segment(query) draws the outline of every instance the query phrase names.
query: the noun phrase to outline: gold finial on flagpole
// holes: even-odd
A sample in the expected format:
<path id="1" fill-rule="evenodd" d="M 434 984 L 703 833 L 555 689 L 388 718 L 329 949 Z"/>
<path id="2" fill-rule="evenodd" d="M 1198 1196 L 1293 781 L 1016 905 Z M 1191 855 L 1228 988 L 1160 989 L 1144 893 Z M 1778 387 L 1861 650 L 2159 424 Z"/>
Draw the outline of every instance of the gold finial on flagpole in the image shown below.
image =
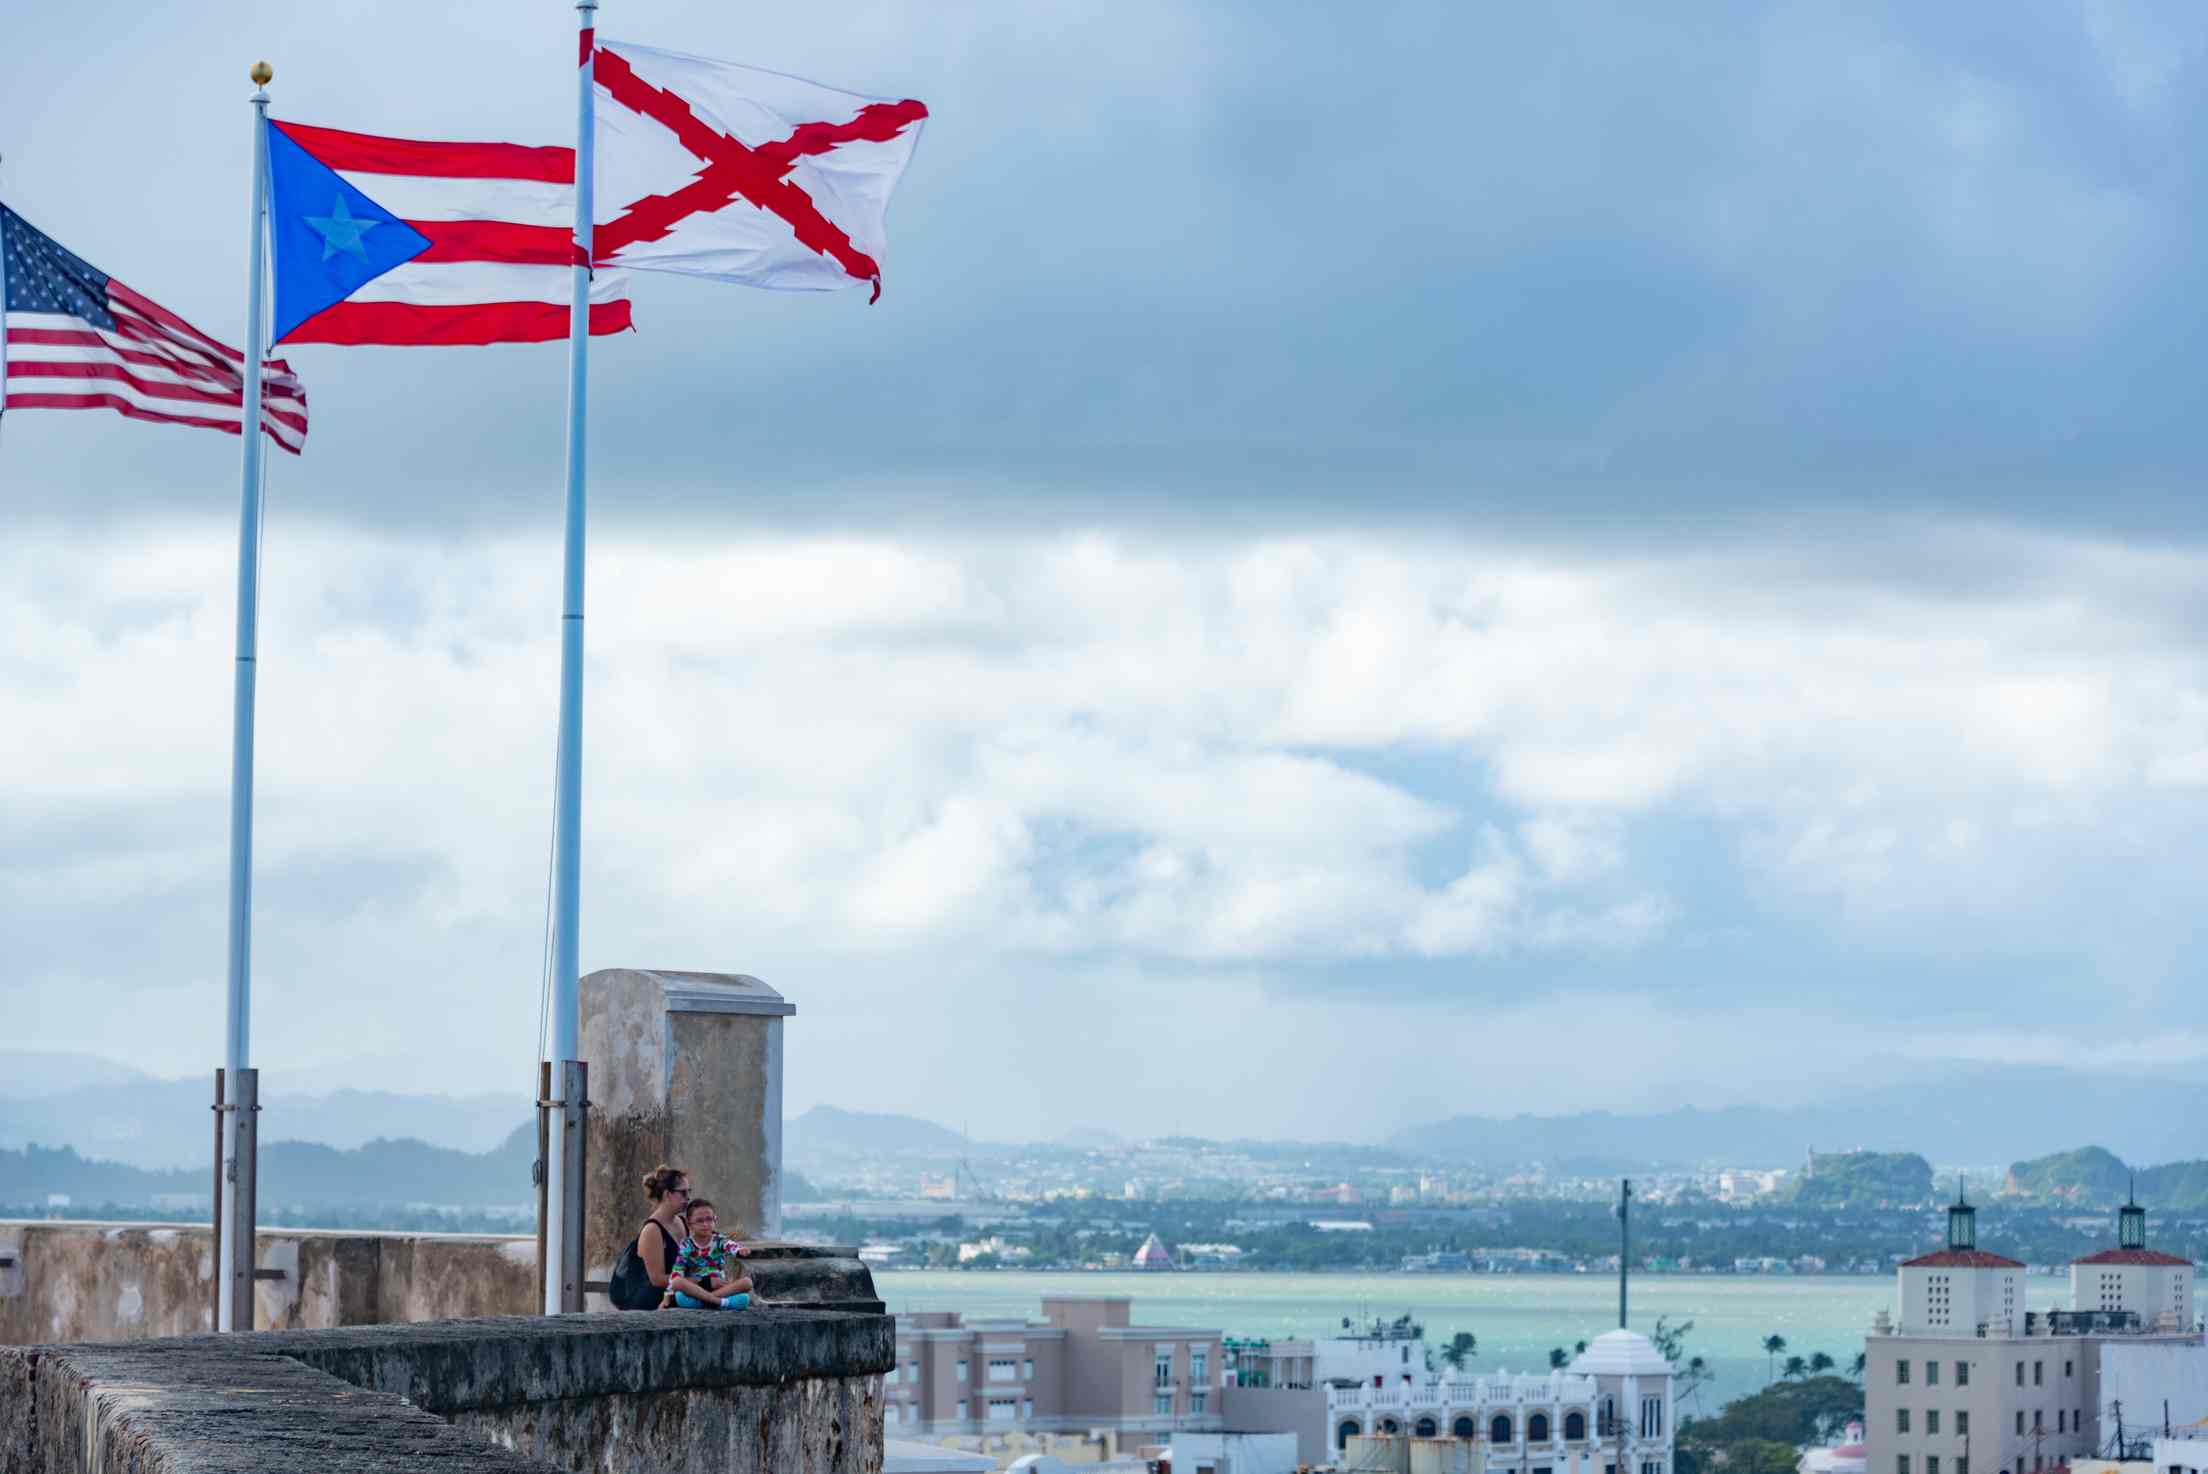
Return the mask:
<path id="1" fill-rule="evenodd" d="M 249 77 L 257 86 L 265 86 L 273 79 L 273 68 L 267 61 L 261 60 L 253 64 L 249 71 Z"/>

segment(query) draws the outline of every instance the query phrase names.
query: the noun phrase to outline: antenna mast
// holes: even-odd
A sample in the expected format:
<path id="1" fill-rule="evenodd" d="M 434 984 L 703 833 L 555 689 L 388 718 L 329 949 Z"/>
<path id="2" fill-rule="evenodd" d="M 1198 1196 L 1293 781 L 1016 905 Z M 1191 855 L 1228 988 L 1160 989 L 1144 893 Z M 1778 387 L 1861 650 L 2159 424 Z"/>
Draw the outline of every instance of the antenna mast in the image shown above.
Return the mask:
<path id="1" fill-rule="evenodd" d="M 1619 1269 L 1619 1327 L 1626 1330 L 1628 1323 L 1628 1268 L 1630 1252 L 1630 1227 L 1629 1216 L 1632 1193 L 1629 1179 L 1621 1179 L 1618 1213 L 1621 1227 L 1621 1245 Z"/>

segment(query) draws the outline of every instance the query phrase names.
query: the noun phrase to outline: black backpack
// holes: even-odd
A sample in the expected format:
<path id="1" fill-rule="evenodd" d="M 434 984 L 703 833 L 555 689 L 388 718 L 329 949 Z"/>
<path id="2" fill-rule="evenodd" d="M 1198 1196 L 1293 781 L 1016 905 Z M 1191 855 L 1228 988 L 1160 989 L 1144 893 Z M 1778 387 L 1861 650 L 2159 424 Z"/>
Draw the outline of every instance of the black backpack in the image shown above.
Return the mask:
<path id="1" fill-rule="evenodd" d="M 608 1295 L 615 1308 L 625 1310 L 652 1310 L 660 1307 L 664 1290 L 654 1285 L 638 1248 L 642 1232 L 640 1227 L 639 1235 L 624 1250 L 612 1273 L 609 1283 Z M 665 1240 L 666 1261 L 671 1274 L 676 1253 L 673 1236 L 654 1221 L 651 1226 L 657 1228 Z"/>

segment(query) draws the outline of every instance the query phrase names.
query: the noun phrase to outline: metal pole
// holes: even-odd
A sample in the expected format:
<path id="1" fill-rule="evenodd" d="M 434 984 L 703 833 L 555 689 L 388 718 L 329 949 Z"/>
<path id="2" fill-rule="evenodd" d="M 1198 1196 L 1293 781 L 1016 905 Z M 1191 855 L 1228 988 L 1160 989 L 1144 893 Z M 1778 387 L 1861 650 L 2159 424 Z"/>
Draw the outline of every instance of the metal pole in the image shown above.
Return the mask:
<path id="1" fill-rule="evenodd" d="M 230 1330 L 250 1331 L 255 1328 L 254 1286 L 257 1257 L 256 1218 L 257 1196 L 257 1069 L 239 1070 L 231 1081 L 232 1107 L 224 1113 L 233 1121 L 238 1145 L 237 1158 L 238 1174 L 234 1187 L 237 1212 L 224 1243 L 225 1290 L 222 1308 L 228 1311 Z"/>
<path id="2" fill-rule="evenodd" d="M 223 1251 L 224 1210 L 225 1198 L 223 1188 L 227 1113 L 224 1108 L 226 1071 L 220 1067 L 215 1071 L 213 1153 L 211 1159 L 213 1169 L 211 1207 L 213 1249 L 209 1264 L 215 1267 L 210 1274 L 210 1325 L 219 1326 L 222 1320 L 226 1278 L 219 1268 L 226 1263 Z"/>
<path id="3" fill-rule="evenodd" d="M 1628 1327 L 1627 1304 L 1628 1263 L 1630 1251 L 1629 1215 L 1631 1192 L 1629 1179 L 1621 1179 L 1621 1191 L 1619 1211 L 1621 1226 L 1621 1247 L 1619 1273 L 1619 1325 L 1622 1330 Z"/>
<path id="4" fill-rule="evenodd" d="M 559 1267 L 561 1280 L 561 1311 L 565 1314 L 584 1310 L 584 1237 L 581 1231 L 587 1170 L 588 1065 L 584 1062 L 569 1060 L 562 1063 L 559 1113 L 563 1123 L 564 1157 L 562 1179 L 564 1197 L 560 1205 L 560 1219 L 570 1229 L 563 1241 L 564 1254 Z"/>
<path id="5" fill-rule="evenodd" d="M 260 410 L 263 323 L 264 223 L 267 196 L 266 83 L 273 75 L 265 62 L 253 68 L 253 155 L 249 243 L 248 308 L 241 405 L 242 477 L 234 679 L 234 722 L 231 806 L 226 1037 L 225 1058 L 236 1109 L 225 1110 L 221 1210 L 229 1243 L 243 1246 L 247 1267 L 245 1329 L 250 1329 L 250 1264 L 254 1234 L 250 1196 L 239 1192 L 241 1173 L 250 1181 L 250 1167 L 241 1168 L 240 1118 L 244 1111 L 244 1073 L 249 1055 L 251 852 L 261 458 Z M 235 1331 L 238 1297 L 232 1292 L 218 1301 L 219 1331 Z"/>
<path id="6" fill-rule="evenodd" d="M 574 262 L 572 273 L 560 685 L 557 748 L 551 1058 L 561 1069 L 576 1057 L 578 1014 L 582 677 L 584 600 L 587 386 L 593 200 L 594 0 L 578 2 L 578 124 L 574 194 Z M 547 1315 L 565 1309 L 564 1268 L 580 1250 L 581 1216 L 567 1217 L 571 1197 L 564 1179 L 569 1157 L 567 1110 L 553 1116 L 553 1137 L 546 1157 L 550 1209 L 542 1304 Z"/>
<path id="7" fill-rule="evenodd" d="M 549 1110 L 552 1091 L 551 1064 L 540 1060 L 538 1067 L 536 1098 L 537 1153 L 531 1169 L 536 1201 L 536 1270 L 539 1286 L 544 1283 L 547 1262 L 548 1182 L 547 1160 L 550 1136 Z"/>
<path id="8" fill-rule="evenodd" d="M 0 220 L 0 424 L 4 424 L 6 404 L 7 361 L 6 330 L 7 271 L 6 228 L 4 220 Z"/>

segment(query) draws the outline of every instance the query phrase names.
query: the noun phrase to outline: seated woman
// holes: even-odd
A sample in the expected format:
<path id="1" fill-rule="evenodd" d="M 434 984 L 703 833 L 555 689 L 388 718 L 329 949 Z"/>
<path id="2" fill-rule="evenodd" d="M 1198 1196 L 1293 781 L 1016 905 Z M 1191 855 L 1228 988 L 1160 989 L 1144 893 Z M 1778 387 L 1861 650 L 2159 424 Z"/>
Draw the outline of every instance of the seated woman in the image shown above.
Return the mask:
<path id="1" fill-rule="evenodd" d="M 652 1309 L 654 1291 L 658 1292 L 658 1304 L 663 1307 L 672 1294 L 671 1277 L 682 1245 L 683 1215 L 690 1201 L 690 1185 L 686 1171 L 663 1163 L 642 1179 L 645 1190 L 653 1206 L 651 1215 L 641 1225 L 632 1250 L 649 1284 L 630 1284 L 627 1277 L 634 1273 L 625 1256 L 615 1275 L 614 1296 L 616 1303 L 632 1309 Z M 637 1298 L 622 1300 L 622 1293 L 633 1293 Z"/>
<path id="2" fill-rule="evenodd" d="M 742 1258 L 748 1251 L 717 1232 L 717 1213 L 709 1199 L 699 1198 L 688 1200 L 687 1236 L 680 1242 L 668 1281 L 670 1304 L 683 1308 L 745 1308 L 750 1302 L 751 1278 L 732 1273 L 731 1259 Z"/>

